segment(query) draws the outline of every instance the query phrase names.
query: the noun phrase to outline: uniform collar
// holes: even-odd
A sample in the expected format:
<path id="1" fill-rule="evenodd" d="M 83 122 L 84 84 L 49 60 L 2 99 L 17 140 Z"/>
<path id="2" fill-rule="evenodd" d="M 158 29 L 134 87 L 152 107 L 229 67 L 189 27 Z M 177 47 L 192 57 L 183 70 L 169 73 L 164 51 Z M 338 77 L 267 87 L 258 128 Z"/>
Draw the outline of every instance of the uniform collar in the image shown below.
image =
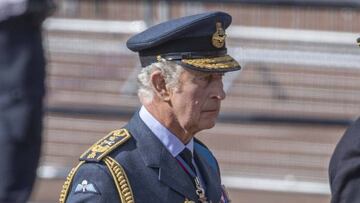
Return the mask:
<path id="1" fill-rule="evenodd" d="M 141 119 L 145 124 L 160 141 L 171 154 L 174 157 L 178 156 L 184 149 L 185 147 L 188 148 L 193 154 L 194 144 L 193 138 L 185 145 L 171 132 L 164 126 L 143 106 L 142 106 L 139 112 L 139 115 Z"/>

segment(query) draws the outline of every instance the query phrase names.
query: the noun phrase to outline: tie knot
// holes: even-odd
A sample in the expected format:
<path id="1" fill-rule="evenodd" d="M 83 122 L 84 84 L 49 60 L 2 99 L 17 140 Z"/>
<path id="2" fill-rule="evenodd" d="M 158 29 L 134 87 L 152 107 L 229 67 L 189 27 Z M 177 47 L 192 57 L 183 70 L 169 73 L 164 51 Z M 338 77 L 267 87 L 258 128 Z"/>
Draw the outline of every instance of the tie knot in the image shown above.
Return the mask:
<path id="1" fill-rule="evenodd" d="M 194 170 L 194 167 L 192 163 L 192 155 L 191 151 L 187 148 L 185 148 L 180 154 L 181 158 Z"/>
<path id="2" fill-rule="evenodd" d="M 191 159 L 192 159 L 192 153 L 189 149 L 185 147 L 184 149 L 180 154 L 180 156 L 184 157 L 183 156 L 188 158 Z"/>

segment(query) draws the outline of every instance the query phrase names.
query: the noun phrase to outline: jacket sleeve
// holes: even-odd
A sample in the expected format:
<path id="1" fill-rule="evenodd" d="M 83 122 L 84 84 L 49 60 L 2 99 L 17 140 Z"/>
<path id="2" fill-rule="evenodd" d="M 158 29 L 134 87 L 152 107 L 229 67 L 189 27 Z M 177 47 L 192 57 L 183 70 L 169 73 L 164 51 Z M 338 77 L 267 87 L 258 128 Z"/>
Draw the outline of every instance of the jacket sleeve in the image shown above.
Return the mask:
<path id="1" fill-rule="evenodd" d="M 358 119 L 345 133 L 339 142 L 332 156 L 329 167 L 329 175 L 332 197 L 331 203 L 351 203 L 360 202 L 360 136 L 360 119 Z"/>
<path id="2" fill-rule="evenodd" d="M 86 163 L 82 165 L 76 173 L 72 182 L 69 194 L 66 200 L 66 203 L 84 203 L 121 202 L 113 180 L 106 166 L 98 163 Z"/>

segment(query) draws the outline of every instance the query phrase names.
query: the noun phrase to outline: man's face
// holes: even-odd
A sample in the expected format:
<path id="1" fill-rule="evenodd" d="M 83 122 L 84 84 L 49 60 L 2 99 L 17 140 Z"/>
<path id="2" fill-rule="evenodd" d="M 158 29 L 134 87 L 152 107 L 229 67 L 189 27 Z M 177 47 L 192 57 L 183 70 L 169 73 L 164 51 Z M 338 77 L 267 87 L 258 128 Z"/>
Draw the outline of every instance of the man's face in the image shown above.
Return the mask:
<path id="1" fill-rule="evenodd" d="M 202 130 L 212 128 L 215 124 L 216 119 L 219 113 L 221 101 L 225 98 L 225 93 L 223 89 L 223 84 L 222 80 L 223 74 L 219 73 L 206 73 L 185 69 L 185 70 L 180 77 L 179 86 L 173 90 L 171 97 L 171 102 L 174 116 L 181 127 L 183 129 L 188 133 L 193 134 Z"/>

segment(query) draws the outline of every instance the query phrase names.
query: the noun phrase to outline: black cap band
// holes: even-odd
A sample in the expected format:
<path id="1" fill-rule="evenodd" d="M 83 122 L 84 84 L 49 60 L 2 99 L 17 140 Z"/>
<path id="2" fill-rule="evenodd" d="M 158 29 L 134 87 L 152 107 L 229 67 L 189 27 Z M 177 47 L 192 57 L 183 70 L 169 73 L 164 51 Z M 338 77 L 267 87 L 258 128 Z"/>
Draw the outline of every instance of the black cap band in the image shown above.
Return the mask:
<path id="1" fill-rule="evenodd" d="M 159 57 L 169 61 L 172 61 L 186 59 L 198 59 L 206 57 L 218 57 L 226 55 L 227 51 L 226 47 L 225 49 L 215 51 L 199 52 L 188 52 L 172 53 L 160 54 L 156 56 L 152 55 L 153 56 L 140 56 L 140 59 L 142 67 L 145 67 L 155 62 L 156 62 L 160 61 L 158 59 Z"/>

